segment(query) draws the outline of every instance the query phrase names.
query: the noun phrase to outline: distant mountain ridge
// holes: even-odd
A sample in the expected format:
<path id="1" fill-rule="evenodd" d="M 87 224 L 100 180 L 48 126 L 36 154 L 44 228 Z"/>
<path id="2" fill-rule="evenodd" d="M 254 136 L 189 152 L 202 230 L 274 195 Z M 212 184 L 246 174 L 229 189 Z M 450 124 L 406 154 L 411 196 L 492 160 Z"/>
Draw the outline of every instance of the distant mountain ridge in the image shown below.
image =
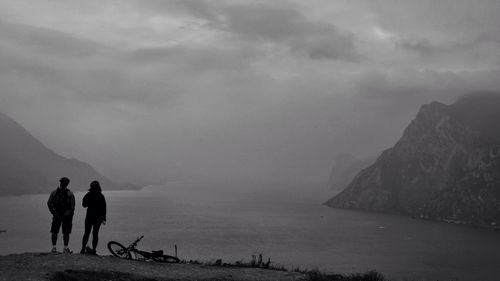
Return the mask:
<path id="1" fill-rule="evenodd" d="M 92 167 L 88 164 L 75 159 L 68 159 L 56 153 L 48 148 L 34 137 L 18 123 L 8 116 L 4 114 L 0 113 L 0 131 L 1 135 L 0 142 L 0 196 L 7 195 L 14 195 L 38 193 L 46 193 L 57 187 L 59 178 L 65 176 L 71 178 L 70 188 L 77 191 L 86 190 L 92 180 L 99 180 L 104 189 L 129 189 L 135 187 L 125 184 L 118 184 L 113 182 L 99 173 Z"/>
<path id="2" fill-rule="evenodd" d="M 441 220 L 472 224 L 493 225 L 500 223 L 500 93 L 480 92 L 463 97 L 450 105 L 434 102 L 422 106 L 416 117 L 405 130 L 403 135 L 393 148 L 384 151 L 374 164 L 361 171 L 343 191 L 326 202 L 328 206 L 334 207 L 406 214 L 424 219 Z"/>
<path id="3" fill-rule="evenodd" d="M 352 155 L 343 153 L 336 156 L 328 182 L 329 189 L 337 190 L 341 190 L 345 188 L 352 180 L 362 169 L 367 167 L 374 162 L 374 158 L 367 158 L 361 159 L 357 158 Z"/>

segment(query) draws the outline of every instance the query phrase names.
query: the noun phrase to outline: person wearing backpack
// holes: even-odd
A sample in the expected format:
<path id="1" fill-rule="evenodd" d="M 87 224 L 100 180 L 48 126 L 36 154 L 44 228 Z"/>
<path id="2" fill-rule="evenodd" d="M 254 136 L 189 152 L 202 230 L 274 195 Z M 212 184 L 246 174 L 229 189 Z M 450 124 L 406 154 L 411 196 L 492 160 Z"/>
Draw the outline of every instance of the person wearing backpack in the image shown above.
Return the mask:
<path id="1" fill-rule="evenodd" d="M 63 239 L 64 245 L 63 253 L 72 253 L 68 247 L 70 234 L 72 229 L 72 223 L 75 206 L 75 198 L 73 193 L 68 188 L 70 180 L 66 177 L 64 177 L 59 180 L 60 184 L 58 188 L 51 193 L 47 203 L 50 213 L 53 215 L 51 227 L 51 231 L 52 248 L 51 252 L 56 254 L 57 250 L 56 247 L 59 230 L 62 226 Z"/>
<path id="2" fill-rule="evenodd" d="M 98 242 L 98 237 L 99 231 L 101 224 L 106 224 L 106 201 L 104 196 L 99 182 L 97 181 L 92 181 L 88 192 L 83 198 L 82 202 L 82 206 L 87 209 L 85 221 L 85 230 L 84 235 L 82 241 L 82 247 L 80 253 L 83 254 L 87 253 L 95 255 Z M 87 245 L 91 231 L 92 231 L 92 248 L 87 247 Z"/>

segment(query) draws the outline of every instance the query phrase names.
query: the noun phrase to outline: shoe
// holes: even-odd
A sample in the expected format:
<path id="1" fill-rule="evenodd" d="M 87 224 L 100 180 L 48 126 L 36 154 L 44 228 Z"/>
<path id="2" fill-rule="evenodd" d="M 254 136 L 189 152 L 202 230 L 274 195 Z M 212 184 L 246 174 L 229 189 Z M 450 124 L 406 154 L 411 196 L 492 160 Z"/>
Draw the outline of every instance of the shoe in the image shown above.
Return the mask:
<path id="1" fill-rule="evenodd" d="M 53 247 L 51 251 L 51 253 L 57 253 L 57 251 L 56 247 Z"/>
<path id="2" fill-rule="evenodd" d="M 85 248 L 82 248 L 80 252 L 80 254 L 85 254 Z"/>
<path id="3" fill-rule="evenodd" d="M 63 253 L 72 253 L 72 251 L 68 248 L 64 248 Z"/>
<path id="4" fill-rule="evenodd" d="M 87 254 L 94 255 L 96 255 L 96 250 L 93 249 L 87 246 L 85 250 Z"/>

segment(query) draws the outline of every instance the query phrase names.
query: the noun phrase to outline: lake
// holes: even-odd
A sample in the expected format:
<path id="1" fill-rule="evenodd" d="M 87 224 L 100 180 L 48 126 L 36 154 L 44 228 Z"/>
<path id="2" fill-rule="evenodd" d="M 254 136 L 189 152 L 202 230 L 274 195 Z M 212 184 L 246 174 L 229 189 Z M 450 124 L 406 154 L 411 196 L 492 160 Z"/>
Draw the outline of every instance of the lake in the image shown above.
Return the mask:
<path id="1" fill-rule="evenodd" d="M 148 250 L 161 248 L 172 255 L 176 243 L 180 259 L 212 260 L 220 258 L 224 261 L 250 260 L 252 255 L 263 254 L 265 261 L 269 256 L 272 262 L 289 267 L 314 268 L 338 273 L 361 272 L 374 269 L 395 280 L 498 280 L 500 275 L 500 233 L 483 229 L 417 220 L 402 216 L 333 209 L 321 204 L 334 194 L 315 185 L 288 187 L 257 185 L 252 186 L 233 183 L 222 184 L 191 182 L 177 182 L 159 186 L 151 186 L 138 191 L 108 191 L 104 192 L 108 203 L 108 225 L 102 226 L 98 254 L 109 255 L 105 244 L 111 239 L 127 244 L 141 234 L 146 235 L 138 247 Z M 46 206 L 48 194 L 0 197 L 0 230 L 8 231 L 0 234 L 0 254 L 49 251 L 51 247 L 49 230 L 51 218 Z M 84 209 L 80 206 L 84 193 L 75 193 L 77 205 L 70 245 L 73 251 L 78 252 L 83 231 Z M 62 240 L 61 236 L 58 242 L 61 250 Z"/>

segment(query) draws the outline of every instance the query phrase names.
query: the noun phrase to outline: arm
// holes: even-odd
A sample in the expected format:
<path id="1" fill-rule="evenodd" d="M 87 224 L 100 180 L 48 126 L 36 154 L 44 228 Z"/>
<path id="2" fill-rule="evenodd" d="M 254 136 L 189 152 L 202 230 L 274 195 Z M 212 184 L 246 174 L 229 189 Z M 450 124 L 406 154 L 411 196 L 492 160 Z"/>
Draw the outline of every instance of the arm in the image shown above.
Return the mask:
<path id="1" fill-rule="evenodd" d="M 88 202 L 89 198 L 88 200 L 88 194 L 90 193 L 87 193 L 83 198 L 82 202 L 82 206 L 85 208 L 88 207 L 89 203 Z"/>
<path id="2" fill-rule="evenodd" d="M 74 213 L 75 207 L 75 198 L 73 193 L 71 192 L 70 196 L 70 200 L 71 204 L 70 205 L 71 215 L 75 214 Z"/>
<path id="3" fill-rule="evenodd" d="M 54 215 L 55 214 L 55 210 L 53 205 L 54 195 L 54 191 L 52 192 L 51 193 L 47 202 L 47 205 L 49 209 L 50 213 Z"/>
<path id="4" fill-rule="evenodd" d="M 104 195 L 100 195 L 102 196 L 102 209 L 103 207 L 102 212 L 103 212 L 102 215 L 103 221 L 106 221 L 106 217 L 107 209 L 106 201 Z"/>
<path id="5" fill-rule="evenodd" d="M 68 191 L 69 195 L 70 205 L 68 209 L 64 212 L 64 216 L 72 216 L 74 215 L 75 205 L 75 199 L 74 194 L 70 191 Z"/>

